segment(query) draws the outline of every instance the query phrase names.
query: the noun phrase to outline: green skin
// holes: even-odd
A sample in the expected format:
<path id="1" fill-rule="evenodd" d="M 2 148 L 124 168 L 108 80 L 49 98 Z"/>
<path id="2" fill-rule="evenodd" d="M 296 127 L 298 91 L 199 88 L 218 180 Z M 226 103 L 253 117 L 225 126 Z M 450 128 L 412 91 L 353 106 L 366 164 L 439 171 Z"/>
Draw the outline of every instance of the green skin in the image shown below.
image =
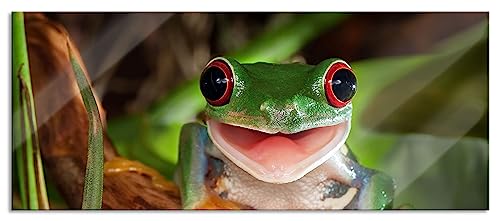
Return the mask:
<path id="1" fill-rule="evenodd" d="M 291 134 L 314 128 L 334 125 L 350 120 L 352 112 L 352 103 L 337 109 L 328 103 L 324 89 L 324 80 L 325 72 L 332 63 L 340 61 L 337 59 L 328 59 L 315 66 L 297 63 L 289 64 L 275 64 L 267 63 L 241 64 L 232 58 L 222 58 L 231 64 L 235 83 L 229 102 L 222 106 L 213 106 L 208 104 L 205 112 L 207 117 L 222 123 L 233 125 L 269 133 L 278 133 Z M 181 133 L 180 144 L 179 163 L 176 175 L 176 181 L 180 187 L 183 207 L 187 209 L 196 208 L 197 204 L 208 195 L 206 187 L 208 168 L 214 157 L 218 158 L 218 154 L 211 154 L 217 149 L 208 134 L 206 125 L 198 123 L 191 123 L 184 126 Z M 360 166 L 350 151 L 347 155 L 336 161 L 338 168 L 343 167 L 351 168 L 351 179 L 338 180 L 346 185 L 358 189 L 357 195 L 346 208 L 351 209 L 381 209 L 390 208 L 393 198 L 394 186 L 393 179 L 382 173 Z M 216 170 L 224 170 L 223 165 L 218 165 Z M 278 115 L 275 112 L 288 113 Z"/>
<path id="2" fill-rule="evenodd" d="M 239 64 L 235 59 L 225 58 L 232 64 L 235 74 L 235 85 L 230 102 L 223 106 L 207 106 L 206 112 L 209 117 L 224 123 L 243 126 L 248 128 L 271 133 L 281 132 L 286 133 L 293 133 L 322 126 L 335 125 L 351 117 L 352 110 L 352 103 L 342 108 L 335 108 L 328 104 L 323 87 L 323 78 L 325 69 L 337 59 L 326 60 L 315 66 L 296 63 L 292 64 L 271 64 L 267 63 Z M 295 106 L 297 111 L 292 112 L 286 118 L 276 119 L 271 113 L 284 109 L 291 105 Z M 260 110 L 264 103 L 266 111 Z"/>

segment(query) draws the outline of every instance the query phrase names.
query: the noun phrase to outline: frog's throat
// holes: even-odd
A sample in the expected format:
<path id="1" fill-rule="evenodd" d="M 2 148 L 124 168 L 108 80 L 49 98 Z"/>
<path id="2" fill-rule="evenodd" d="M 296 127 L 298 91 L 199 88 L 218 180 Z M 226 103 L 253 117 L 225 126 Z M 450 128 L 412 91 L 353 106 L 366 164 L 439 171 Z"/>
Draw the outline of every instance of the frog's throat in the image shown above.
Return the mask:
<path id="1" fill-rule="evenodd" d="M 215 145 L 225 156 L 239 167 L 259 180 L 270 183 L 287 183 L 295 181 L 299 179 L 322 164 L 333 156 L 344 144 L 349 134 L 351 124 L 350 119 L 335 125 L 315 128 L 297 133 L 293 134 L 269 134 L 246 128 L 221 123 L 215 120 L 208 120 L 207 124 L 209 136 Z"/>

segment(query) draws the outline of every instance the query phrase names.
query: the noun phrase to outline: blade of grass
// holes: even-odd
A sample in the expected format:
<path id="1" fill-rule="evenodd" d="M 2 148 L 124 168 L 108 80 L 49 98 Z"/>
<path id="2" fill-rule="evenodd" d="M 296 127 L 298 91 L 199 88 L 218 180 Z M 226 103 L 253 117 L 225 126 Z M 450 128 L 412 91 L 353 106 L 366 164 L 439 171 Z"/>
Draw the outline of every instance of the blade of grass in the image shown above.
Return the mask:
<path id="1" fill-rule="evenodd" d="M 82 209 L 100 209 L 102 205 L 103 179 L 103 163 L 104 159 L 103 144 L 103 137 L 102 124 L 97 104 L 89 82 L 82 67 L 72 51 L 68 38 L 67 45 L 70 60 L 85 108 L 87 113 L 89 125 L 88 132 L 88 149 L 86 170 L 82 205 Z"/>
<path id="2" fill-rule="evenodd" d="M 47 195 L 43 170 L 43 165 L 41 159 L 37 128 L 36 114 L 29 69 L 29 64 L 23 12 L 16 12 L 12 14 L 13 30 L 13 83 L 13 132 L 14 149 L 16 152 L 21 200 L 22 207 L 32 209 L 49 209 L 49 205 Z"/>

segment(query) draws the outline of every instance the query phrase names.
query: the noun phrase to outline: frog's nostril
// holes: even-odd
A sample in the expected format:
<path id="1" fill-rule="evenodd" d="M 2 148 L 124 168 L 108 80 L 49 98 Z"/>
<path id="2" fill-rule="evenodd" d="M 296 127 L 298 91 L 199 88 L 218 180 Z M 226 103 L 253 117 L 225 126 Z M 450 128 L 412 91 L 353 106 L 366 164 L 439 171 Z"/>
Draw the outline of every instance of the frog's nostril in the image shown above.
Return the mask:
<path id="1" fill-rule="evenodd" d="M 267 106 L 268 106 L 266 102 L 262 103 L 260 106 L 260 110 L 264 112 L 266 110 Z"/>
<path id="2" fill-rule="evenodd" d="M 279 104 L 273 100 L 267 100 L 260 105 L 260 109 L 270 121 L 274 121 L 275 120 L 277 116 L 276 116 L 279 112 L 280 108 L 279 107 L 278 108 Z"/>

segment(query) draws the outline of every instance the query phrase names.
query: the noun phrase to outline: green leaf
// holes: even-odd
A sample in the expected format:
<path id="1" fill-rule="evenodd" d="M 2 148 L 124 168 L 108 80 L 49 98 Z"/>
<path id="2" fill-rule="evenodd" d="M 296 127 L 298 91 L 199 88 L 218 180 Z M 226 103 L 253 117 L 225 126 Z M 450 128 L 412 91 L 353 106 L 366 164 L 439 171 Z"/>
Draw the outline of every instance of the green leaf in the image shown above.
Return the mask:
<path id="1" fill-rule="evenodd" d="M 88 131 L 88 149 L 83 198 L 82 205 L 82 209 L 100 209 L 102 205 L 103 179 L 104 151 L 103 153 L 103 130 L 98 107 L 90 85 L 84 71 L 72 50 L 68 38 L 67 42 L 67 46 L 69 54 L 69 57 L 73 70 L 87 114 L 89 124 Z"/>

